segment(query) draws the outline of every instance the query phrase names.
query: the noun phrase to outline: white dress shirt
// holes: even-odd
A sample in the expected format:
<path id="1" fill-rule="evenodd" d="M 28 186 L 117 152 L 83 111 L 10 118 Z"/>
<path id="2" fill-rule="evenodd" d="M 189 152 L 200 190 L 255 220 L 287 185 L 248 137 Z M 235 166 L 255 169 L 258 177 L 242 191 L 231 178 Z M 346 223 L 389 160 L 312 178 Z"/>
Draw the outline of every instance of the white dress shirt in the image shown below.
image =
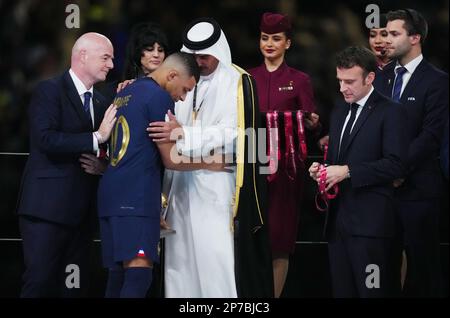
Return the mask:
<path id="1" fill-rule="evenodd" d="M 92 123 L 92 127 L 94 127 L 94 120 L 93 93 L 93 89 L 92 85 L 88 90 L 83 83 L 73 71 L 71 68 L 69 71 L 69 75 L 70 75 L 81 100 L 82 104 L 84 104 L 84 95 L 86 92 L 90 92 L 92 97 L 90 100 L 90 107 L 89 105 L 91 118 Z M 99 148 L 98 146 L 98 142 L 97 138 L 96 138 L 93 133 L 93 146 L 94 152 L 98 152 Z"/>
<path id="2" fill-rule="evenodd" d="M 408 63 L 403 66 L 406 70 L 406 71 L 403 75 L 403 79 L 401 91 L 400 94 L 400 98 L 405 88 L 413 73 L 417 67 L 423 59 L 423 55 L 421 54 L 415 58 Z M 397 74 L 397 69 L 401 67 L 402 67 L 402 66 L 397 60 L 397 63 L 395 67 L 395 74 Z M 395 77 L 394 82 L 394 84 L 396 79 Z"/>
<path id="3" fill-rule="evenodd" d="M 357 112 L 355 118 L 355 119 L 351 128 L 350 132 L 350 134 L 362 110 L 370 96 L 374 90 L 374 87 L 372 86 L 368 94 L 361 99 L 355 102 L 359 105 L 358 106 Z M 348 114 L 346 118 L 341 132 L 339 148 L 343 137 L 344 132 L 351 115 L 351 107 L 349 104 L 349 109 Z"/>

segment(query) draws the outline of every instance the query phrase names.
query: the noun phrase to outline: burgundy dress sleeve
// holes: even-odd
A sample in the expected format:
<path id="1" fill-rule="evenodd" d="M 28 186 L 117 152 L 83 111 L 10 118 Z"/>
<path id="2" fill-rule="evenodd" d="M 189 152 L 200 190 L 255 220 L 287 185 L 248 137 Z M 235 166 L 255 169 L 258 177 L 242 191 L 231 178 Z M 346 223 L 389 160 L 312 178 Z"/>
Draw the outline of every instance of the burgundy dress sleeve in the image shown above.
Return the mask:
<path id="1" fill-rule="evenodd" d="M 310 77 L 306 74 L 303 73 L 300 78 L 301 81 L 299 87 L 299 91 L 297 95 L 297 99 L 299 107 L 301 105 L 300 109 L 305 110 L 303 111 L 315 112 L 316 110 L 315 102 L 314 97 L 313 88 Z"/>

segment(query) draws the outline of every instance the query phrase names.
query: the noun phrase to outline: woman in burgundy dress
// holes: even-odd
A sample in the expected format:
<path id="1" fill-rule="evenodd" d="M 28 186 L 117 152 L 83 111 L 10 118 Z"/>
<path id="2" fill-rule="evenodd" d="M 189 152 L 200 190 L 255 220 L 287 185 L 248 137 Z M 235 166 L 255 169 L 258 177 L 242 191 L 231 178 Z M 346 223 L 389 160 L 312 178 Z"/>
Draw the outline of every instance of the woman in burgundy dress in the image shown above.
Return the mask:
<path id="1" fill-rule="evenodd" d="M 315 113 L 315 106 L 312 85 L 308 75 L 290 67 L 285 62 L 285 54 L 291 45 L 291 24 L 287 16 L 279 14 L 265 13 L 261 20 L 260 48 L 265 63 L 248 71 L 255 78 L 259 100 L 260 112 L 272 114 L 276 111 L 276 119 L 280 124 L 279 143 L 285 156 L 280 157 L 277 171 L 268 177 L 268 207 L 268 221 L 273 262 L 274 284 L 274 294 L 277 298 L 281 295 L 287 275 L 289 262 L 289 255 L 294 253 L 300 209 L 304 170 L 304 163 L 299 160 L 298 152 L 300 147 L 293 146 L 293 140 L 299 141 L 297 125 L 295 119 L 296 111 L 301 110 L 305 112 L 303 121 L 307 130 L 316 130 L 319 126 L 319 116 Z M 291 127 L 292 135 L 285 127 Z M 290 150 L 292 154 L 292 162 L 289 158 Z M 287 121 L 288 116 L 291 120 Z"/>

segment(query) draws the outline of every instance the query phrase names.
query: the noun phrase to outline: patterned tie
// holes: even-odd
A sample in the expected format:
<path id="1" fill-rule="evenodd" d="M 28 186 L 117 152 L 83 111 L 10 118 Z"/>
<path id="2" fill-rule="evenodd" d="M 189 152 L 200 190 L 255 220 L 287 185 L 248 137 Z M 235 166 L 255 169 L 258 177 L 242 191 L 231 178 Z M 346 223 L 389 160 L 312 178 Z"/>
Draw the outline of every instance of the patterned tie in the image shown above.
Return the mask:
<path id="1" fill-rule="evenodd" d="M 83 107 L 84 105 L 84 110 L 86 113 L 90 121 L 92 121 L 92 120 L 90 112 L 90 100 L 92 95 L 91 92 L 88 91 L 84 93 L 84 100 Z"/>
<path id="2" fill-rule="evenodd" d="M 352 127 L 355 120 L 357 111 L 359 106 L 357 103 L 353 103 L 349 106 L 351 106 L 351 113 L 350 118 L 348 121 L 343 134 L 339 150 L 338 158 L 341 159 L 344 149 L 345 149 L 350 138 L 351 132 Z"/>
<path id="3" fill-rule="evenodd" d="M 402 86 L 403 84 L 403 76 L 406 72 L 407 70 L 406 68 L 402 66 L 403 67 L 399 67 L 394 71 L 396 72 L 396 76 L 392 93 L 392 97 L 395 101 L 399 101 L 400 99 Z"/>

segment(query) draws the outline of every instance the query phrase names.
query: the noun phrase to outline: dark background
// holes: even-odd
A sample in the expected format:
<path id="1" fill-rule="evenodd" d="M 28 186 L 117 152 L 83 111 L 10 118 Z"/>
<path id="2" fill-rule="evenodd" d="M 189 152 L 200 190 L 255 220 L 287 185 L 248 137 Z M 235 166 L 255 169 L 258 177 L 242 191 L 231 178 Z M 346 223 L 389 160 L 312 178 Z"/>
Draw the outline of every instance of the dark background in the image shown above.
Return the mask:
<path id="1" fill-rule="evenodd" d="M 246 69 L 260 64 L 262 60 L 259 50 L 259 23 L 262 13 L 267 11 L 287 13 L 291 18 L 294 26 L 293 44 L 287 55 L 288 64 L 310 74 L 313 82 L 318 110 L 326 130 L 330 110 L 335 100 L 339 98 L 334 66 L 334 53 L 350 45 L 367 45 L 368 33 L 364 23 L 367 15 L 364 8 L 371 3 L 379 4 L 381 12 L 408 7 L 420 11 L 429 22 L 429 35 L 424 48 L 424 57 L 448 73 L 448 38 L 449 0 L 426 1 L 326 1 L 322 0 L 310 1 L 283 0 L 279 1 L 236 0 L 220 1 L 177 1 L 173 0 L 155 1 L 134 0 L 98 1 L 56 1 L 30 0 L 12 1 L 0 0 L 0 98 L 0 297 L 17 297 L 20 289 L 20 277 L 23 267 L 20 239 L 16 217 L 14 213 L 22 170 L 27 159 L 28 143 L 28 122 L 26 112 L 32 91 L 37 82 L 62 72 L 69 67 L 71 47 L 78 36 L 91 30 L 102 33 L 111 39 L 115 50 L 115 67 L 108 76 L 108 82 L 118 81 L 121 77 L 125 48 L 131 26 L 137 22 L 148 21 L 159 22 L 167 33 L 172 51 L 177 51 L 181 46 L 181 34 L 186 24 L 197 17 L 212 16 L 221 24 L 230 45 L 234 63 Z M 290 269 L 284 297 L 330 297 L 326 242 L 322 242 L 321 234 L 324 217 L 314 209 L 313 197 L 315 193 L 315 185 L 306 177 L 305 199 L 302 206 L 300 227 L 296 253 L 291 259 Z M 443 208 L 441 224 L 441 245 L 445 287 L 445 294 L 448 295 L 448 195 L 443 200 Z M 99 243 L 95 241 L 94 246 L 92 273 L 94 278 L 91 290 L 91 296 L 101 297 L 106 276 L 100 265 L 99 252 Z M 81 24 L 79 29 L 66 29 L 65 22 L 67 15 L 65 8 L 70 3 L 79 4 Z M 320 153 L 314 143 L 310 143 L 310 160 L 320 158 Z"/>

